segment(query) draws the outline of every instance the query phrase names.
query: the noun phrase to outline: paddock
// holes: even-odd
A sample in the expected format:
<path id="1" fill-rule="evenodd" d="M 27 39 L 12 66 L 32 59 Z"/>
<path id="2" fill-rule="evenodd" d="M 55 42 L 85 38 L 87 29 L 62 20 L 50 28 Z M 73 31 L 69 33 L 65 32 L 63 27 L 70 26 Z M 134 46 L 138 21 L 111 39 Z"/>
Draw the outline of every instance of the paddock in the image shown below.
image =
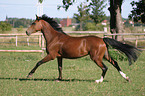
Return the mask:
<path id="1" fill-rule="evenodd" d="M 42 58 L 40 53 L 36 53 L 6 52 L 0 53 L 0 60 L 1 64 L 0 71 L 0 96 L 54 96 L 73 96 L 71 95 L 80 96 L 89 96 L 87 95 L 94 96 L 107 96 L 105 95 L 112 96 L 116 96 L 116 94 L 120 96 L 144 96 L 145 94 L 145 86 L 144 88 L 145 82 L 144 83 L 145 79 L 144 73 L 145 73 L 144 59 L 145 55 L 145 51 L 143 51 L 143 52 L 135 64 L 128 66 L 128 61 L 126 60 L 118 60 L 118 62 L 123 71 L 130 77 L 131 81 L 130 83 L 126 81 L 122 78 L 114 67 L 107 62 L 103 62 L 108 66 L 108 70 L 109 70 L 105 78 L 103 83 L 98 84 L 94 82 L 95 80 L 100 78 L 100 74 L 101 72 L 100 68 L 95 65 L 94 62 L 91 61 L 89 57 L 86 57 L 75 60 L 68 60 L 66 59 L 62 62 L 64 62 L 63 67 L 63 80 L 59 82 L 56 81 L 58 75 L 57 66 L 57 61 L 55 60 L 45 64 L 38 69 L 35 73 L 32 78 L 27 79 L 26 77 L 31 68 L 33 68 L 36 63 Z"/>
<path id="2" fill-rule="evenodd" d="M 118 60 L 119 65 L 126 74 L 130 77 L 131 81 L 130 83 L 125 81 L 119 74 L 115 68 L 107 62 L 103 62 L 108 66 L 109 70 L 105 78 L 103 83 L 98 84 L 94 82 L 95 80 L 100 78 L 100 74 L 101 72 L 100 68 L 95 65 L 94 62 L 91 61 L 89 57 L 86 57 L 75 60 L 68 60 L 66 59 L 62 62 L 64 62 L 63 67 L 63 80 L 59 82 L 56 81 L 58 74 L 57 65 L 57 61 L 55 60 L 45 64 L 38 69 L 35 73 L 33 77 L 28 79 L 26 76 L 30 70 L 30 69 L 34 67 L 37 62 L 41 59 L 42 59 L 41 54 L 42 42 L 40 47 L 38 42 L 37 45 L 38 46 L 34 46 L 35 43 L 33 43 L 29 42 L 29 47 L 27 42 L 25 44 L 27 45 L 20 47 L 20 43 L 18 42 L 16 47 L 15 43 L 14 41 L 13 48 L 12 46 L 7 49 L 6 47 L 0 49 L 8 52 L 0 52 L 0 60 L 1 64 L 0 71 L 0 95 L 3 96 L 7 96 L 12 95 L 17 96 L 17 95 L 21 96 L 42 95 L 50 95 L 57 96 L 55 95 L 68 96 L 75 95 L 86 96 L 91 95 L 91 96 L 95 95 L 102 96 L 107 95 L 116 96 L 116 94 L 126 96 L 132 95 L 133 96 L 144 96 L 145 94 L 145 86 L 144 88 L 145 82 L 145 76 L 144 78 L 145 68 L 144 63 L 145 51 L 143 51 L 137 62 L 132 65 L 133 66 L 128 66 L 128 61 L 124 59 L 122 60 Z M 40 52 L 28 52 L 28 49 L 29 50 L 33 50 L 31 49 L 40 50 Z M 17 50 L 26 50 L 27 52 L 20 52 Z M 12 50 L 15 50 L 19 52 L 15 52 Z M 25 38 L 26 42 L 28 38 Z M 35 48 L 35 47 L 39 47 L 39 49 Z M 38 37 L 36 40 L 39 41 Z M 76 33 L 79 34 L 81 33 Z"/>

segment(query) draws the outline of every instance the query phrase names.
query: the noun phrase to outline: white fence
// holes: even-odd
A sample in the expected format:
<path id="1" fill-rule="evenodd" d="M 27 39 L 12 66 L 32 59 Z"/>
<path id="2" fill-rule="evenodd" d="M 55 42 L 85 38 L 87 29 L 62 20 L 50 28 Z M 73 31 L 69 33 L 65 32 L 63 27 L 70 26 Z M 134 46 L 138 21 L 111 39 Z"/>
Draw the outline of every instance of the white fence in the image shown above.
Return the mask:
<path id="1" fill-rule="evenodd" d="M 30 44 L 29 39 L 30 37 L 25 34 L 0 34 L 0 39 L 3 39 L 1 38 L 5 39 L 10 38 L 14 38 L 15 40 L 15 45 L 18 46 L 18 41 L 19 43 L 18 38 L 26 38 L 27 42 L 23 42 L 26 43 L 27 43 L 28 47 Z M 32 34 L 31 38 L 33 36 L 38 36 L 39 42 L 39 43 L 40 48 L 43 44 L 42 43 L 43 38 L 42 40 L 42 34 L 40 33 L 35 33 L 37 34 Z M 0 42 L 3 43 L 9 43 L 7 42 Z M 33 41 L 32 43 L 34 43 Z M 43 40 L 43 42 L 44 42 L 44 41 Z"/>
<path id="2" fill-rule="evenodd" d="M 45 48 L 45 41 L 43 35 L 40 33 L 37 33 L 33 34 L 31 36 L 27 36 L 26 34 L 0 34 L 0 38 L 5 38 L 3 39 L 10 38 L 14 38 L 15 40 L 15 45 L 18 46 L 18 38 L 26 38 L 26 42 L 23 43 L 27 43 L 28 47 L 30 44 L 30 43 L 34 43 L 35 42 L 30 42 L 29 39 L 30 38 L 34 37 L 32 36 L 37 36 L 38 40 L 37 42 L 41 48 L 43 50 L 0 50 L 0 52 L 43 52 L 43 51 Z M 67 32 L 67 31 L 65 32 L 69 34 L 72 33 L 79 34 L 81 33 L 86 34 L 84 33 L 88 34 L 92 33 L 90 34 L 102 34 L 105 36 L 103 37 L 110 36 L 132 36 L 134 37 L 124 38 L 124 40 L 129 40 L 134 41 L 135 39 L 135 46 L 138 47 L 138 40 L 145 40 L 145 33 L 132 33 L 116 34 L 106 34 L 106 32 L 104 31 L 71 31 Z M 4 41 L 3 43 L 5 43 Z"/>
<path id="3" fill-rule="evenodd" d="M 24 41 L 21 43 L 27 43 L 28 46 L 31 44 L 29 43 L 38 43 L 40 47 L 44 47 L 44 39 L 41 33 L 35 33 L 37 34 L 32 34 L 32 36 L 30 36 L 30 37 L 25 34 L 0 34 L 0 39 L 10 39 L 14 38 L 15 42 L 14 41 L 12 42 L 0 42 L 0 43 L 4 44 L 5 43 L 15 43 L 15 46 L 18 46 L 18 42 L 21 42 L 17 40 L 19 39 L 17 38 L 24 38 L 25 39 L 26 37 L 26 42 Z M 43 52 L 43 50 L 0 50 L 0 52 Z M 36 38 L 38 38 L 38 41 L 36 42 L 37 41 L 33 42 L 30 42 L 29 39 L 29 38 L 33 38 L 31 37 Z M 37 36 L 37 37 L 33 37 L 33 36 Z"/>

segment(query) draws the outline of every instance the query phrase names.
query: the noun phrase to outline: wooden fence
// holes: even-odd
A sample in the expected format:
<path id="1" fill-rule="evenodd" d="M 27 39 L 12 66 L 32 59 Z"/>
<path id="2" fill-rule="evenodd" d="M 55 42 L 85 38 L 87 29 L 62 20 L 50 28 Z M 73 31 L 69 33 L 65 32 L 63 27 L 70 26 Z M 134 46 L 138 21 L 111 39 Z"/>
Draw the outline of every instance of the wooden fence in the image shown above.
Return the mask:
<path id="1" fill-rule="evenodd" d="M 31 43 L 38 43 L 40 47 L 44 47 L 44 39 L 41 33 L 36 33 L 31 35 L 30 37 L 28 36 L 24 33 L 25 34 L 0 34 L 0 39 L 14 38 L 15 40 L 15 42 L 0 42 L 0 43 L 4 43 L 2 44 L 7 43 L 15 43 L 16 46 L 18 46 L 18 42 L 21 42 L 17 40 L 19 39 L 17 38 L 26 38 L 26 42 L 24 41 L 21 43 L 27 43 L 28 47 L 30 44 Z M 45 52 L 42 50 L 0 50 L 0 52 Z M 38 40 L 38 42 L 29 42 L 29 38 L 31 38 L 34 36 L 37 36 Z M 35 38 L 37 37 L 34 37 Z"/>
<path id="2" fill-rule="evenodd" d="M 27 40 L 28 41 L 23 43 L 27 43 L 28 47 L 30 43 L 29 40 L 30 37 L 26 36 L 26 34 L 0 34 L 0 38 L 5 38 L 3 39 L 10 38 L 15 38 L 15 45 L 18 46 L 18 38 L 26 38 Z M 39 45 L 41 48 L 42 44 L 41 41 L 42 43 L 42 34 L 40 33 L 35 33 L 37 34 L 32 34 L 32 36 L 38 36 L 39 41 Z M 7 42 L 0 42 L 3 43 L 9 43 Z M 35 43 L 34 41 L 33 43 Z"/>
<path id="3" fill-rule="evenodd" d="M 29 42 L 29 38 L 33 36 L 37 36 L 38 38 L 38 43 L 42 50 L 0 50 L 0 52 L 44 52 L 45 46 L 45 41 L 43 35 L 40 33 L 36 33 L 34 34 L 30 35 L 32 36 L 28 36 L 25 34 L 0 34 L 0 38 L 15 38 L 15 45 L 18 46 L 18 38 L 22 38 L 22 37 L 27 39 L 25 43 L 27 43 L 28 46 L 31 45 L 29 44 L 34 42 Z M 71 31 L 67 32 L 67 31 L 65 32 L 69 34 L 72 33 L 78 34 L 83 33 L 91 34 L 89 33 L 93 34 L 91 33 L 98 34 L 102 34 L 105 36 L 103 37 L 114 36 L 135 36 L 132 38 L 133 37 L 124 38 L 124 40 L 133 40 L 131 41 L 135 40 L 135 46 L 138 47 L 137 44 L 138 46 L 138 40 L 145 40 L 145 33 L 131 33 L 117 34 L 106 34 L 106 32 L 104 31 Z M 4 41 L 3 43 L 5 43 Z"/>
<path id="4" fill-rule="evenodd" d="M 23 34 L 0 34 L 0 38 L 2 39 L 3 38 L 4 39 L 9 38 L 13 38 L 16 40 L 13 42 L 0 42 L 1 43 L 15 43 L 15 46 L 18 46 L 18 42 L 21 42 L 17 40 L 19 39 L 17 38 L 26 38 L 26 42 L 24 40 L 23 43 L 28 43 L 27 44 L 29 47 L 30 43 L 38 43 L 42 50 L 0 50 L 0 52 L 44 52 L 45 48 L 45 41 L 43 35 L 40 33 L 36 33 L 31 35 L 31 36 L 27 36 L 24 32 Z M 66 30 L 66 33 L 70 34 L 71 33 L 75 33 L 76 35 L 80 33 L 87 33 L 88 34 L 92 33 L 95 34 L 93 33 L 99 34 L 103 34 L 107 32 L 101 31 L 71 31 L 67 32 Z M 36 42 L 30 42 L 29 39 L 30 38 L 34 37 L 33 36 L 37 36 L 38 40 L 38 42 L 34 41 Z"/>

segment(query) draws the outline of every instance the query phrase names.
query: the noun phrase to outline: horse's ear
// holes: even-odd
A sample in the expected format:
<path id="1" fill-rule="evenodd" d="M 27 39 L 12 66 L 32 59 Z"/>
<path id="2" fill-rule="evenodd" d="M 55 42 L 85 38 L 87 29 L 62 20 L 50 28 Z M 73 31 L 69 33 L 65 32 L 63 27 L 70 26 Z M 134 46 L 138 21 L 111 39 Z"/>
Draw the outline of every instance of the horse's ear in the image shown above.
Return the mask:
<path id="1" fill-rule="evenodd" d="M 36 20 L 39 20 L 39 18 L 36 14 Z"/>

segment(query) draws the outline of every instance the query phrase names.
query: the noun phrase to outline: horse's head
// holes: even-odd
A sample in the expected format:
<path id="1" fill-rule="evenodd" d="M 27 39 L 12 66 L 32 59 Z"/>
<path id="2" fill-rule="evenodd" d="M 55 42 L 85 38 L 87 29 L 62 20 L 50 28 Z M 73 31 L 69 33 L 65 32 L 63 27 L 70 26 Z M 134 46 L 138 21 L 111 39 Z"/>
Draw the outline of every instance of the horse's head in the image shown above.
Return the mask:
<path id="1" fill-rule="evenodd" d="M 37 31 L 41 31 L 42 27 L 41 21 L 39 17 L 36 15 L 36 19 L 26 31 L 26 33 L 28 36 L 32 34 L 32 33 L 36 33 Z"/>

